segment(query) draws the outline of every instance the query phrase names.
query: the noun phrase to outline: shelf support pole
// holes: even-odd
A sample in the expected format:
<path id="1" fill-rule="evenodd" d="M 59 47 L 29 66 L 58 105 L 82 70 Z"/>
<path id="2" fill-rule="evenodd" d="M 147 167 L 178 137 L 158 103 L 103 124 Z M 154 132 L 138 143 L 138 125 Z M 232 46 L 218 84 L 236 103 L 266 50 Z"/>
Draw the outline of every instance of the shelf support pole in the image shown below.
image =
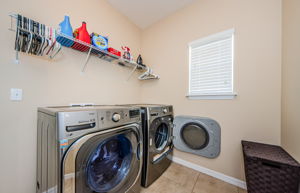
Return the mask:
<path id="1" fill-rule="evenodd" d="M 19 64 L 19 51 L 16 51 L 15 55 L 15 59 L 14 63 L 17 64 Z"/>
<path id="2" fill-rule="evenodd" d="M 90 56 L 92 48 L 93 47 L 90 47 L 88 53 L 86 57 L 85 62 L 82 68 L 81 73 L 84 73 L 86 69 L 88 61 L 89 61 Z"/>
<path id="3" fill-rule="evenodd" d="M 137 68 L 138 66 L 138 64 L 136 64 L 136 65 L 132 71 L 127 79 L 128 82 L 129 80 Z"/>

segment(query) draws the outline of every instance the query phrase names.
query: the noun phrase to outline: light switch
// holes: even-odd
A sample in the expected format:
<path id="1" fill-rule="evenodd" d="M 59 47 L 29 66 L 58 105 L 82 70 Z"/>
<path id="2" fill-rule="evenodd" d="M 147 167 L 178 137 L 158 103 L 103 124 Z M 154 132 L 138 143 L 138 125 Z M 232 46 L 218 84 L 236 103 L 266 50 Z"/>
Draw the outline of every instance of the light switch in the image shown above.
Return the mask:
<path id="1" fill-rule="evenodd" d="M 10 100 L 15 101 L 21 101 L 22 99 L 22 89 L 15 88 L 11 88 L 11 91 Z"/>

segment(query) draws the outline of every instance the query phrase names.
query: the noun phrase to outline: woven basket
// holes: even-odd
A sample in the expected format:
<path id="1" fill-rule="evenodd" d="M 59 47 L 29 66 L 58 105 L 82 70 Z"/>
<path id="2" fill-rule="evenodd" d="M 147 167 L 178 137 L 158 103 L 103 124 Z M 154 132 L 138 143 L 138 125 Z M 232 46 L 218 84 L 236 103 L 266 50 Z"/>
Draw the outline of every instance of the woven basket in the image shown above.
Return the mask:
<path id="1" fill-rule="evenodd" d="M 298 193 L 298 188 L 300 180 L 300 167 L 299 163 L 288 154 L 284 149 L 279 146 L 270 145 L 252 142 L 246 141 L 242 141 L 245 168 L 246 178 L 248 193 Z"/>

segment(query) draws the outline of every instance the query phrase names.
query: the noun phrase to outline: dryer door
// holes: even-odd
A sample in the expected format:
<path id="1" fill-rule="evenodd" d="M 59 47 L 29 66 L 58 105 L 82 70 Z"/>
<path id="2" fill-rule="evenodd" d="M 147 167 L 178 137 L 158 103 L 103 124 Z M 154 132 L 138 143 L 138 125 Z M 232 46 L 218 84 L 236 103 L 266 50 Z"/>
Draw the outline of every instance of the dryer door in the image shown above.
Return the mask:
<path id="1" fill-rule="evenodd" d="M 67 152 L 64 159 L 63 176 L 63 193 L 73 193 L 77 192 L 84 193 L 115 193 L 128 190 L 137 180 L 140 174 L 141 168 L 141 162 L 140 158 L 141 154 L 140 140 L 141 134 L 139 133 L 138 126 L 128 126 L 95 133 L 84 136 L 75 142 L 74 143 Z"/>
<path id="2" fill-rule="evenodd" d="M 172 117 L 170 116 L 164 116 L 166 117 L 161 117 L 154 119 L 150 126 L 149 143 L 150 147 L 150 151 L 154 152 L 157 154 L 159 154 L 165 151 L 165 149 L 169 146 L 170 140 L 170 138 L 172 134 L 171 128 L 172 126 Z"/>
<path id="3" fill-rule="evenodd" d="M 176 149 L 186 152 L 210 158 L 214 158 L 218 156 L 220 152 L 220 144 L 221 130 L 219 124 L 215 121 L 209 118 L 196 117 L 190 116 L 178 116 L 174 118 L 173 139 L 173 143 Z"/>

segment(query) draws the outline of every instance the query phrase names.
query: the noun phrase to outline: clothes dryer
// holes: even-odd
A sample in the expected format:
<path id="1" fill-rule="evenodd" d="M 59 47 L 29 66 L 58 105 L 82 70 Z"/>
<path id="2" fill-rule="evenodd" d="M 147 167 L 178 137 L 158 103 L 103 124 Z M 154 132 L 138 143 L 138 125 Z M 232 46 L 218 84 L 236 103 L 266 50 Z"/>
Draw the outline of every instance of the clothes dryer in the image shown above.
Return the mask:
<path id="1" fill-rule="evenodd" d="M 142 186 L 147 187 L 151 185 L 154 181 L 160 177 L 171 164 L 172 154 L 174 147 L 178 150 L 190 153 L 209 158 L 214 158 L 218 156 L 220 152 L 221 130 L 220 125 L 214 120 L 209 118 L 192 116 L 177 116 L 174 118 L 173 105 L 142 104 L 131 104 L 130 106 L 141 108 L 144 148 L 142 180 Z"/>

